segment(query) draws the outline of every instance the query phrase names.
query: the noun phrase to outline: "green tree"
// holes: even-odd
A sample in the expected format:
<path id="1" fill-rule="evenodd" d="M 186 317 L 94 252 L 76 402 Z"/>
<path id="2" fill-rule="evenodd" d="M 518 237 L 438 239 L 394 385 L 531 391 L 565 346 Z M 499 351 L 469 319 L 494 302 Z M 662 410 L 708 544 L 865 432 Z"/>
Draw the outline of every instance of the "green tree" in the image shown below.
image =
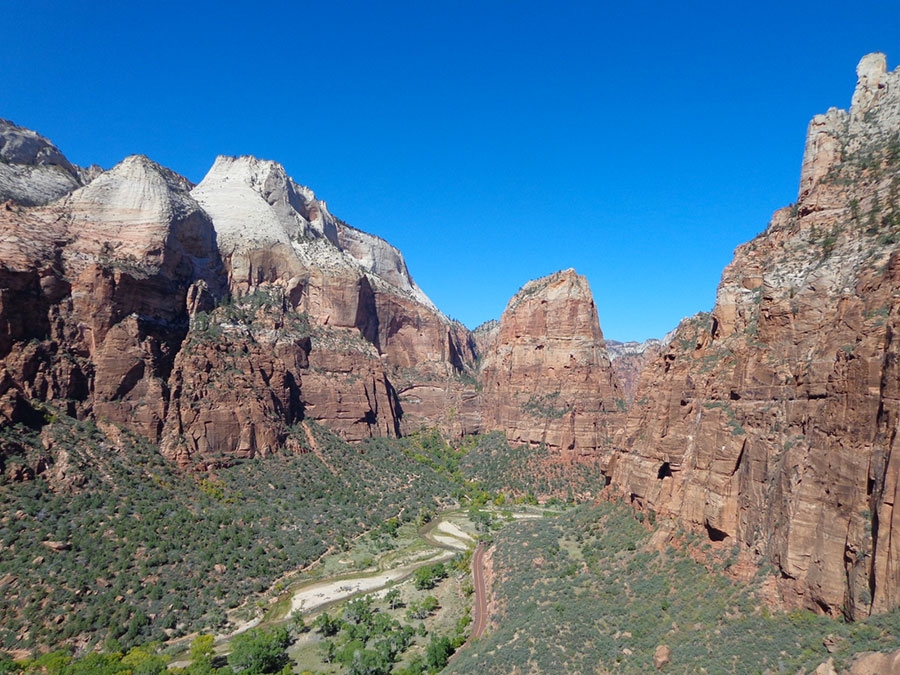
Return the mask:
<path id="1" fill-rule="evenodd" d="M 299 634 L 307 631 L 308 627 L 306 626 L 302 611 L 298 609 L 292 612 L 290 616 L 291 626 L 295 633 Z"/>
<path id="2" fill-rule="evenodd" d="M 393 610 L 404 606 L 400 598 L 401 595 L 399 589 L 394 588 L 390 590 L 385 594 L 384 598 L 387 603 L 389 608 Z"/>
<path id="3" fill-rule="evenodd" d="M 202 634 L 197 637 L 191 642 L 189 654 L 192 661 L 196 661 L 202 659 L 210 660 L 212 657 L 215 638 L 212 634 Z"/>
<path id="4" fill-rule="evenodd" d="M 432 672 L 437 672 L 444 668 L 449 660 L 454 651 L 451 640 L 446 637 L 433 637 L 427 647 L 425 660 L 427 668 Z"/>
<path id="5" fill-rule="evenodd" d="M 354 652 L 352 660 L 348 668 L 348 675 L 387 675 L 391 672 L 392 666 L 391 662 L 378 652 L 366 649 L 361 649 Z"/>
<path id="6" fill-rule="evenodd" d="M 121 660 L 121 665 L 129 667 L 134 675 L 159 675 L 165 671 L 167 666 L 167 660 L 157 654 L 151 653 L 147 647 L 133 647 Z"/>
<path id="7" fill-rule="evenodd" d="M 13 659 L 2 652 L 0 652 L 0 675 L 10 675 L 21 672 L 19 665 L 15 663 Z"/>
<path id="8" fill-rule="evenodd" d="M 372 600 L 370 596 L 367 596 L 351 600 L 346 606 L 343 613 L 344 621 L 354 624 L 366 624 L 370 622 L 372 618 Z"/>
<path id="9" fill-rule="evenodd" d="M 313 626 L 318 629 L 321 634 L 326 637 L 330 637 L 335 635 L 341 630 L 342 622 L 339 618 L 330 616 L 327 612 L 324 612 L 317 617 L 313 623 Z"/>
<path id="10" fill-rule="evenodd" d="M 235 672 L 246 675 L 259 675 L 273 673 L 277 673 L 289 665 L 289 659 L 285 650 L 290 643 L 290 637 L 285 627 L 277 627 L 270 632 L 260 629 L 252 629 L 235 637 L 232 642 L 232 651 L 228 658 L 228 662 Z"/>
<path id="11" fill-rule="evenodd" d="M 414 585 L 417 590 L 428 590 L 433 588 L 438 582 L 447 577 L 448 573 L 446 567 L 443 563 L 436 563 L 436 564 L 424 566 L 417 569 L 414 574 Z"/>

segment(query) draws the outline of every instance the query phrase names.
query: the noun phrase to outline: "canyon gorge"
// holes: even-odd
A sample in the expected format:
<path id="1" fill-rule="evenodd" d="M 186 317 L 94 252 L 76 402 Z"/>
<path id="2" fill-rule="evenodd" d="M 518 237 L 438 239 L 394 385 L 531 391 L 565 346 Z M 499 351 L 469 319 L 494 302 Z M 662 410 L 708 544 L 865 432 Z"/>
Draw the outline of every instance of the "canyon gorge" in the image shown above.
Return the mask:
<path id="1" fill-rule="evenodd" d="M 900 71 L 888 72 L 884 54 L 863 57 L 849 110 L 832 109 L 810 121 L 796 203 L 779 210 L 758 237 L 738 247 L 721 280 L 712 311 L 687 318 L 661 341 L 606 344 L 589 282 L 571 269 L 525 283 L 496 321 L 472 330 L 445 316 L 414 281 L 399 249 L 332 216 L 328 206 L 275 162 L 248 157 L 219 157 L 198 185 L 143 156 L 129 156 L 109 170 L 74 167 L 48 139 L 11 122 L 0 121 L 0 428 L 23 426 L 41 434 L 45 452 L 36 455 L 7 435 L 0 449 L 2 479 L 15 484 L 43 474 L 60 493 L 78 489 L 77 470 L 66 468 L 65 449 L 47 430 L 56 414 L 94 422 L 111 438 L 119 428 L 143 437 L 183 471 L 210 472 L 237 459 L 265 459 L 285 447 L 308 451 L 290 430 L 303 421 L 317 422 L 347 441 L 402 436 L 433 427 L 449 438 L 501 430 L 512 444 L 546 447 L 555 463 L 598 465 L 597 489 L 733 547 L 755 568 L 771 566 L 772 593 L 780 604 L 855 619 L 900 608 L 900 515 L 894 512 L 900 484 L 900 455 L 894 454 L 900 417 Z"/>

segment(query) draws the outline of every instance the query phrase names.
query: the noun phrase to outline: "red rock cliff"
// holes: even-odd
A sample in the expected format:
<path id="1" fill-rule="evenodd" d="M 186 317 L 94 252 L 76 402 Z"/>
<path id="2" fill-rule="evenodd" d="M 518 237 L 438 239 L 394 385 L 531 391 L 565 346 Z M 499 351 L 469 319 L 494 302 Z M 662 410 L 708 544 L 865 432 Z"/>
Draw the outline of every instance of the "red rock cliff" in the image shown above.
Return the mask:
<path id="1" fill-rule="evenodd" d="M 661 356 L 644 374 L 627 422 L 627 443 L 611 458 L 610 473 L 615 489 L 643 505 L 706 529 L 711 539 L 737 542 L 747 551 L 778 566 L 779 586 L 787 602 L 855 617 L 900 606 L 899 525 L 894 511 L 900 474 L 895 445 L 900 412 L 898 331 L 900 314 L 900 72 L 887 73 L 883 55 L 869 55 L 858 65 L 859 82 L 849 112 L 833 109 L 810 122 L 797 205 L 777 212 L 764 233 L 737 249 L 733 262 L 725 269 L 712 314 L 685 321 Z"/>
<path id="2" fill-rule="evenodd" d="M 159 443 L 165 454 L 186 465 L 204 466 L 231 458 L 269 453 L 285 443 L 289 426 L 302 419 L 319 420 L 350 440 L 401 433 L 401 428 L 445 422 L 459 434 L 476 429 L 480 418 L 465 391 L 475 386 L 461 377 L 474 361 L 474 348 L 466 330 L 445 318 L 414 283 L 399 252 L 384 241 L 341 223 L 309 190 L 295 184 L 278 164 L 247 158 L 220 158 L 199 187 L 143 157 L 135 156 L 96 176 L 90 183 L 45 206 L 29 206 L 47 190 L 24 190 L 18 181 L 0 181 L 20 203 L 9 201 L 0 213 L 0 359 L 0 421 L 41 424 L 40 402 L 62 406 L 71 414 L 114 422 Z M 10 124 L 0 128 L 4 156 L 31 143 L 38 158 L 57 149 L 33 133 Z M 417 394 L 404 411 L 390 376 Z"/>
<path id="3" fill-rule="evenodd" d="M 621 393 L 610 364 L 592 295 L 587 281 L 571 269 L 527 283 L 512 299 L 501 317 L 499 328 L 484 358 L 481 376 L 483 387 L 483 423 L 486 429 L 504 429 L 510 442 L 547 445 L 570 454 L 593 453 L 610 444 Z"/>
<path id="4" fill-rule="evenodd" d="M 0 412 L 8 421 L 21 421 L 35 402 L 50 401 L 77 415 L 93 414 L 135 429 L 155 441 L 162 431 L 168 397 L 166 381 L 187 326 L 186 297 L 189 284 L 208 278 L 212 281 L 219 264 L 211 221 L 187 193 L 188 185 L 184 180 L 142 156 L 128 158 L 81 189 L 47 206 L 28 209 L 10 202 L 0 211 L 0 226 L 5 234 L 0 245 L 0 356 L 3 360 Z"/>

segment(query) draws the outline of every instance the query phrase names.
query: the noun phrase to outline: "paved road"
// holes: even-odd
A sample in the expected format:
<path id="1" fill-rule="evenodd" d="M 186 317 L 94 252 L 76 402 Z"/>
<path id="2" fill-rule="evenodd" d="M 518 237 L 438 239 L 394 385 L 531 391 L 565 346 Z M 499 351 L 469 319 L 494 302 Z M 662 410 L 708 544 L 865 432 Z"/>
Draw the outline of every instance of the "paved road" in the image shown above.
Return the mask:
<path id="1" fill-rule="evenodd" d="M 478 544 L 474 552 L 472 560 L 473 582 L 475 601 L 474 606 L 475 608 L 473 626 L 469 640 L 473 640 L 479 638 L 485 630 L 487 622 L 487 601 L 485 584 L 484 579 L 484 570 L 483 561 L 484 549 L 482 544 Z"/>

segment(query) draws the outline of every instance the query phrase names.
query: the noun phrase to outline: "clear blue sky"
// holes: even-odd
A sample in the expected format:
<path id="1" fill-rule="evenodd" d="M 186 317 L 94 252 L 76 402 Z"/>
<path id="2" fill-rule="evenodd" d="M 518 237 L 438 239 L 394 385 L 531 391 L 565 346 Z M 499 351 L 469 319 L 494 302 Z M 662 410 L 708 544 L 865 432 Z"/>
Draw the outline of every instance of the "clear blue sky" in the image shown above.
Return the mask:
<path id="1" fill-rule="evenodd" d="M 297 181 L 313 188 L 339 218 L 391 241 L 403 251 L 416 281 L 444 312 L 472 327 L 500 315 L 511 295 L 529 279 L 572 266 L 590 280 L 606 337 L 623 340 L 663 336 L 683 317 L 712 307 L 719 278 L 735 247 L 764 229 L 774 210 L 795 200 L 807 121 L 816 113 L 850 104 L 858 59 L 870 51 L 886 52 L 890 69 L 900 64 L 900 1 L 858 2 L 558 2 L 448 0 L 287 2 L 96 2 L 0 0 L 4 28 L 0 48 L 0 116 L 43 133 L 77 164 L 110 167 L 129 154 L 142 153 L 198 182 L 219 154 L 250 154 L 282 162 Z"/>

